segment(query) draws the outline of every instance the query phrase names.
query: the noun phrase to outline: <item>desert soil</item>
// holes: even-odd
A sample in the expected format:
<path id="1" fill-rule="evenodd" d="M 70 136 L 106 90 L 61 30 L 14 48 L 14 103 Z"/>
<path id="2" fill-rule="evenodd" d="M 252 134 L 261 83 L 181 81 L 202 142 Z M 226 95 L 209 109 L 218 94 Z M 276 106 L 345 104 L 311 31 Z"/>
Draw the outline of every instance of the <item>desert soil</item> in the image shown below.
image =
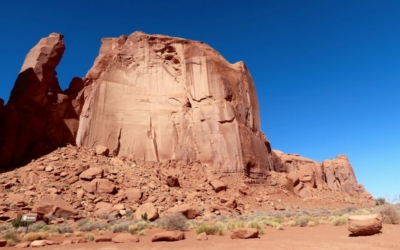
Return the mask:
<path id="1" fill-rule="evenodd" d="M 235 240 L 230 239 L 230 232 L 226 231 L 224 236 L 208 236 L 208 241 L 198 241 L 193 230 L 186 233 L 187 239 L 177 242 L 151 242 L 150 238 L 155 233 L 162 230 L 157 229 L 147 230 L 146 236 L 140 236 L 140 242 L 136 243 L 126 243 L 120 244 L 110 243 L 97 243 L 93 242 L 62 246 L 58 245 L 48 246 L 40 249 L 70 250 L 101 250 L 134 249 L 152 249 L 156 250 L 160 249 L 206 249 L 231 250 L 232 248 L 244 250 L 245 249 L 269 249 L 267 250 L 296 249 L 318 250 L 322 249 L 335 250 L 349 249 L 354 250 L 400 249 L 400 225 L 389 225 L 385 224 L 381 234 L 370 236 L 350 237 L 346 226 L 321 225 L 314 227 L 291 227 L 281 231 L 268 227 L 265 229 L 265 233 L 261 235 L 259 239 Z M 51 239 L 60 242 L 67 238 L 53 238 Z M 103 236 L 113 236 L 110 233 Z M 16 248 L 7 248 L 11 250 Z"/>

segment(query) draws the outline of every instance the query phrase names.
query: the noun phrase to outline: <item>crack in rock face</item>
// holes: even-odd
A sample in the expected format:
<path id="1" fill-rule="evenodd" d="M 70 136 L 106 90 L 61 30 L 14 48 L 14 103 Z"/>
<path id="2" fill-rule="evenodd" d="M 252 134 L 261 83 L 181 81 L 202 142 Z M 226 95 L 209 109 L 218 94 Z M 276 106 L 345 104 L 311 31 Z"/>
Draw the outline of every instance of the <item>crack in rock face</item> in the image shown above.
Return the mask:
<path id="1" fill-rule="evenodd" d="M 100 54 L 85 78 L 85 102 L 83 106 L 76 140 L 78 145 L 93 147 L 99 144 L 107 147 L 118 155 L 148 161 L 161 161 L 176 160 L 186 162 L 200 161 L 213 172 L 242 172 L 249 163 L 253 166 L 252 171 L 259 172 L 270 169 L 268 142 L 260 130 L 260 122 L 257 98 L 254 84 L 244 63 L 229 64 L 220 54 L 204 43 L 157 35 L 148 35 L 138 31 L 128 36 L 117 38 L 103 39 Z"/>

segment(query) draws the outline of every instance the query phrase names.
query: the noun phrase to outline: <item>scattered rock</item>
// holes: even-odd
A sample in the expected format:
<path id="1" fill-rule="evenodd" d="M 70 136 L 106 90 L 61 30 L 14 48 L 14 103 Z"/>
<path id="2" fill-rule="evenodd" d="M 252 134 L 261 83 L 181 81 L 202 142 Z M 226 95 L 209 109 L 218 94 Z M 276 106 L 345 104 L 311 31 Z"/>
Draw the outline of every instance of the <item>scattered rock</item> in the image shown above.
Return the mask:
<path id="1" fill-rule="evenodd" d="M 20 248 L 18 249 L 27 248 L 31 245 L 29 243 L 25 242 L 24 243 L 20 243 L 16 245 L 15 244 L 15 248 Z"/>
<path id="2" fill-rule="evenodd" d="M 122 233 L 124 234 L 119 234 L 113 238 L 112 237 L 112 242 L 117 243 L 124 243 L 139 242 L 139 238 L 129 233 Z"/>
<path id="3" fill-rule="evenodd" d="M 140 189 L 134 188 L 130 188 L 125 191 L 126 197 L 127 197 L 129 201 L 134 202 L 141 199 L 142 197 L 142 191 Z"/>
<path id="4" fill-rule="evenodd" d="M 175 207 L 173 207 L 166 211 L 166 214 L 181 213 L 188 219 L 193 219 L 198 216 L 200 215 L 200 211 L 196 208 L 187 204 L 183 204 Z"/>
<path id="5" fill-rule="evenodd" d="M 135 213 L 135 219 L 141 219 L 142 217 L 142 215 L 147 214 L 147 218 L 149 221 L 153 221 L 158 218 L 159 218 L 158 210 L 155 207 L 153 203 L 145 203 L 138 208 Z"/>
<path id="6" fill-rule="evenodd" d="M 108 193 L 110 194 L 115 192 L 116 190 L 115 186 L 108 180 L 106 179 L 93 179 L 90 184 L 92 187 L 91 191 L 92 190 L 95 193 Z"/>
<path id="7" fill-rule="evenodd" d="M 202 234 L 201 232 L 198 236 L 197 234 L 197 240 L 208 240 L 207 234 L 204 232 Z"/>
<path id="8" fill-rule="evenodd" d="M 152 236 L 151 240 L 152 242 L 163 241 L 175 241 L 184 240 L 185 238 L 185 233 L 176 230 L 174 231 L 169 231 L 157 233 Z"/>
<path id="9" fill-rule="evenodd" d="M 88 180 L 90 181 L 96 178 L 100 178 L 99 179 L 103 178 L 103 174 L 104 172 L 102 168 L 94 167 L 93 167 L 84 171 L 79 175 L 80 179 L 84 180 Z"/>
<path id="10" fill-rule="evenodd" d="M 103 236 L 96 236 L 94 240 L 94 242 L 98 243 L 99 242 L 111 242 L 112 240 L 112 238 L 111 237 Z"/>
<path id="11" fill-rule="evenodd" d="M 46 240 L 37 240 L 33 241 L 30 245 L 32 247 L 43 247 L 47 245 Z"/>
<path id="12" fill-rule="evenodd" d="M 236 228 L 238 229 L 234 229 L 231 236 L 231 239 L 243 239 L 258 238 L 258 230 L 253 228 Z"/>
<path id="13" fill-rule="evenodd" d="M 6 247 L 7 245 L 7 240 L 1 240 L 0 238 L 0 247 Z"/>
<path id="14" fill-rule="evenodd" d="M 222 181 L 215 179 L 211 181 L 210 184 L 216 192 L 220 192 L 221 191 L 226 190 L 226 186 Z"/>
<path id="15" fill-rule="evenodd" d="M 97 145 L 95 148 L 95 153 L 98 155 L 108 156 L 109 154 L 109 149 L 105 146 L 101 145 Z"/>
<path id="16" fill-rule="evenodd" d="M 32 209 L 32 211 L 37 213 L 44 214 L 52 214 L 59 215 L 66 214 L 71 216 L 77 214 L 77 211 L 70 205 L 63 200 L 60 195 L 54 194 L 45 194 L 35 205 Z"/>
<path id="17" fill-rule="evenodd" d="M 378 233 L 379 233 L 382 228 L 382 216 L 379 214 L 372 214 L 368 215 L 357 215 L 349 216 L 348 219 L 348 230 L 354 235 L 372 235 Z"/>

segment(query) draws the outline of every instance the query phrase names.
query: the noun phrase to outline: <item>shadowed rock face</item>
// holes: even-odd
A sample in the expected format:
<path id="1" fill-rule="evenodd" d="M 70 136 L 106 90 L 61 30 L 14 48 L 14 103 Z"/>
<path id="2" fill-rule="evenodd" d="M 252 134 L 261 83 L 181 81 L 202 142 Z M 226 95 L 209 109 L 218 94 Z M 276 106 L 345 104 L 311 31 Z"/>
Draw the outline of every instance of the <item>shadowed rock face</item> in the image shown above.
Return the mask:
<path id="1" fill-rule="evenodd" d="M 78 145 L 93 147 L 97 145 L 107 145 L 111 154 L 149 161 L 160 161 L 177 160 L 187 162 L 199 161 L 215 172 L 265 171 L 272 167 L 269 142 L 260 130 L 259 110 L 255 88 L 249 72 L 243 62 L 229 64 L 220 54 L 204 43 L 158 35 L 148 35 L 141 32 L 136 32 L 128 36 L 103 39 L 100 53 L 85 79 L 84 97 L 85 101 L 80 118 L 80 124 L 76 140 Z"/>
<path id="2" fill-rule="evenodd" d="M 37 45 L 31 49 L 26 58 L 13 88 L 8 102 L 6 106 L 0 108 L 0 118 L 2 121 L 2 126 L 0 126 L 0 165 L 18 164 L 27 159 L 33 157 L 37 157 L 57 147 L 66 143 L 73 143 L 75 138 L 74 129 L 76 132 L 78 125 L 78 116 L 72 107 L 68 96 L 62 92 L 57 79 L 55 68 L 59 63 L 65 50 L 65 46 L 63 40 L 63 36 L 59 34 L 53 33 L 49 37 L 41 39 Z"/>

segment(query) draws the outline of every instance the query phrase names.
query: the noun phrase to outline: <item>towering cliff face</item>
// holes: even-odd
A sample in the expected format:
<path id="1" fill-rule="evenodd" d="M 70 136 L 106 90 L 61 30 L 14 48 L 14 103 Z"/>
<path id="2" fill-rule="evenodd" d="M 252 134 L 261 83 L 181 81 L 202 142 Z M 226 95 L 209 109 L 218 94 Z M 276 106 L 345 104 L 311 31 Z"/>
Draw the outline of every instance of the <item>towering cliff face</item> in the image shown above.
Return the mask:
<path id="1" fill-rule="evenodd" d="M 17 164 L 32 157 L 37 157 L 67 142 L 74 143 L 75 135 L 78 125 L 78 116 L 71 106 L 68 96 L 62 92 L 57 79 L 55 68 L 59 63 L 65 50 L 65 47 L 62 35 L 53 33 L 49 37 L 41 39 L 37 45 L 31 49 L 26 58 L 13 88 L 7 105 L 3 107 L 3 102 L 1 99 L 0 108 L 0 165 L 4 165 Z"/>
<path id="2" fill-rule="evenodd" d="M 99 144 L 107 146 L 114 155 L 123 156 L 149 161 L 160 161 L 177 160 L 186 162 L 199 161 L 215 172 L 265 171 L 272 167 L 269 142 L 260 130 L 260 119 L 256 91 L 250 75 L 243 62 L 229 64 L 220 54 L 204 43 L 158 35 L 148 35 L 141 32 L 136 32 L 128 36 L 103 39 L 100 54 L 85 79 L 84 97 L 85 101 L 81 115 L 79 128 L 76 140 L 79 145 L 93 147 Z"/>

